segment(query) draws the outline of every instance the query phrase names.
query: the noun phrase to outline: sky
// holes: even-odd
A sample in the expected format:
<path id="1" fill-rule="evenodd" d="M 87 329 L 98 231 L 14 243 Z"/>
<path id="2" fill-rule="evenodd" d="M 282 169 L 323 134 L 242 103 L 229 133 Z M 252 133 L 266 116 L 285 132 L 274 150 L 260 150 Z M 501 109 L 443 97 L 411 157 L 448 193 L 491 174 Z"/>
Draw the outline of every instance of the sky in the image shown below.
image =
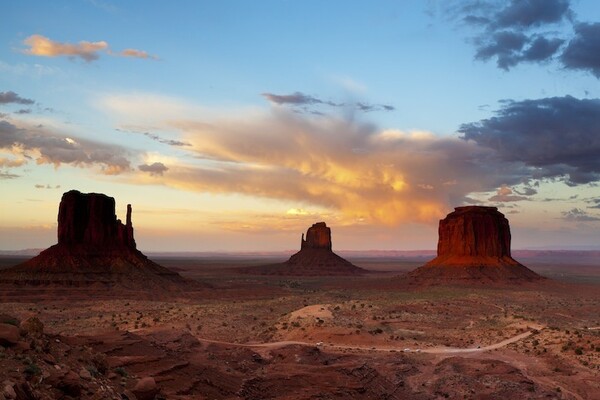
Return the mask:
<path id="1" fill-rule="evenodd" d="M 456 1 L 417 0 L 366 2 L 328 1 L 141 1 L 77 0 L 3 2 L 0 33 L 0 250 L 43 248 L 56 243 L 57 213 L 61 194 L 72 189 L 104 193 L 116 199 L 118 218 L 124 218 L 126 205 L 132 203 L 137 246 L 144 251 L 273 251 L 298 249 L 301 234 L 317 220 L 332 226 L 333 250 L 401 250 L 437 248 L 437 222 L 456 207 L 467 205 L 496 206 L 510 221 L 514 249 L 600 249 L 600 4 L 594 0 L 472 0 Z"/>

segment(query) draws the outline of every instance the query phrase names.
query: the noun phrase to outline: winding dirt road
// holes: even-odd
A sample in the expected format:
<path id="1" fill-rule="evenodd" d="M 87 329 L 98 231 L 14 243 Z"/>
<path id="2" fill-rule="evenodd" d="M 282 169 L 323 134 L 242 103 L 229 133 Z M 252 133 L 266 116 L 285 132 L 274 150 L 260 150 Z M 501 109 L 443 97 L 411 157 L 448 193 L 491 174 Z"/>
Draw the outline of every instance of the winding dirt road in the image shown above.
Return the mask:
<path id="1" fill-rule="evenodd" d="M 473 348 L 438 347 L 416 350 L 386 347 L 347 345 L 323 344 L 320 347 L 331 349 L 348 349 L 393 352 L 418 352 L 434 354 L 471 353 L 489 351 L 504 347 L 528 337 L 533 334 L 533 331 L 528 331 L 512 337 L 491 345 Z M 270 349 L 276 349 L 291 345 L 297 345 L 314 347 L 316 344 L 313 342 L 293 341 L 282 341 L 263 343 L 237 343 L 198 338 L 200 342 L 211 344 L 218 344 L 227 346 L 253 348 Z"/>

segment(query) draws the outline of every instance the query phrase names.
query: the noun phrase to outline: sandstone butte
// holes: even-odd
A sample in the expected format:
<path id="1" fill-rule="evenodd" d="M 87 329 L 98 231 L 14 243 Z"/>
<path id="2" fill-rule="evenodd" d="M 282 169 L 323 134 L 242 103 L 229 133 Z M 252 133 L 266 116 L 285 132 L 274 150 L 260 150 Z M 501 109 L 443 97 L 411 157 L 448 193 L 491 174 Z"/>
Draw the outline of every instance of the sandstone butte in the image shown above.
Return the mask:
<path id="1" fill-rule="evenodd" d="M 104 194 L 92 193 L 86 194 L 72 190 L 63 194 L 59 207 L 58 218 L 58 243 L 43 251 L 37 256 L 23 263 L 0 272 L 0 282 L 21 285 L 49 285 L 84 286 L 94 284 L 117 285 L 128 288 L 152 290 L 157 287 L 188 282 L 175 272 L 153 262 L 137 249 L 132 222 L 132 206 L 128 205 L 125 225 L 115 215 L 115 199 Z"/>
<path id="2" fill-rule="evenodd" d="M 495 281 L 531 281 L 543 278 L 538 275 L 511 257 L 511 236 L 509 222 L 503 214 L 495 207 L 473 206 L 457 207 L 457 208 L 439 223 L 439 238 L 437 252 L 437 257 L 421 267 L 409 273 L 409 277 L 426 281 L 480 281 L 484 282 Z"/>
<path id="3" fill-rule="evenodd" d="M 325 222 L 318 222 L 309 227 L 305 235 L 303 234 L 301 240 L 300 251 L 291 256 L 289 260 L 283 263 L 249 268 L 245 269 L 244 272 L 272 275 L 313 276 L 331 276 L 360 275 L 368 271 L 356 266 L 333 252 L 332 250 L 331 229 L 327 227 Z"/>

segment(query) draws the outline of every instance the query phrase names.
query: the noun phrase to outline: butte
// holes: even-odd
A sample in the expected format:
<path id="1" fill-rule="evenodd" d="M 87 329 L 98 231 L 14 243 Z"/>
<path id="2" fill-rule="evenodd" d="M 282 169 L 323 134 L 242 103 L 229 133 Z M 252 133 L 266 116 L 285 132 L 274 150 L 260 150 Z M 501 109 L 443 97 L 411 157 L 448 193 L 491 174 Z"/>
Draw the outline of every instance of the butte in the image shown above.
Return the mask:
<path id="1" fill-rule="evenodd" d="M 127 215 L 125 225 L 115 217 L 115 199 L 103 194 L 92 193 L 86 194 L 73 190 L 63 194 L 59 207 L 58 218 L 58 243 L 43 251 L 37 256 L 25 262 L 0 272 L 0 282 L 4 285 L 8 284 L 22 288 L 27 287 L 63 287 L 95 287 L 99 289 L 120 289 L 149 292 L 157 294 L 193 284 L 175 272 L 153 262 L 137 249 L 131 217 L 132 211 L 131 205 L 127 205 Z"/>
<path id="2" fill-rule="evenodd" d="M 444 219 L 439 221 L 439 238 L 437 252 L 437 257 L 426 264 L 409 273 L 408 277 L 422 283 L 485 282 L 515 282 L 539 280 L 543 278 L 518 262 L 511 257 L 511 238 L 509 222 L 501 212 L 495 207 L 473 206 L 458 207 Z"/>
<path id="3" fill-rule="evenodd" d="M 313 276 L 342 276 L 361 275 L 368 271 L 356 266 L 333 252 L 332 250 L 331 229 L 327 227 L 325 222 L 319 222 L 314 224 L 307 230 L 306 237 L 302 234 L 300 251 L 291 256 L 290 259 L 283 263 L 253 267 L 243 269 L 244 272 L 265 275 Z"/>

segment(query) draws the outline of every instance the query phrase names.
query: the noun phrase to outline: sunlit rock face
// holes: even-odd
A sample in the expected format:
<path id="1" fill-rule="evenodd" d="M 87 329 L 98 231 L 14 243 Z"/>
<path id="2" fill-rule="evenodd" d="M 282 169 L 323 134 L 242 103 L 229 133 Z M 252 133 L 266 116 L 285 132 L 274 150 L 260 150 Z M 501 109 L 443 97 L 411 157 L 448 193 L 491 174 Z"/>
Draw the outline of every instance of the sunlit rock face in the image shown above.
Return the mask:
<path id="1" fill-rule="evenodd" d="M 466 207 L 458 207 L 444 219 L 440 221 L 439 226 L 438 257 L 449 257 L 453 256 L 466 257 L 510 257 L 510 249 L 511 237 L 509 223 L 503 214 L 495 207 L 468 206 Z"/>
<path id="2" fill-rule="evenodd" d="M 512 258 L 510 249 L 511 243 L 511 236 L 509 222 L 503 214 L 495 207 L 472 206 L 457 208 L 439 223 L 439 237 L 437 253 L 437 257 L 421 267 L 411 272 L 409 276 L 422 280 L 439 281 L 460 281 L 465 280 L 476 281 L 535 280 L 542 278 Z"/>

